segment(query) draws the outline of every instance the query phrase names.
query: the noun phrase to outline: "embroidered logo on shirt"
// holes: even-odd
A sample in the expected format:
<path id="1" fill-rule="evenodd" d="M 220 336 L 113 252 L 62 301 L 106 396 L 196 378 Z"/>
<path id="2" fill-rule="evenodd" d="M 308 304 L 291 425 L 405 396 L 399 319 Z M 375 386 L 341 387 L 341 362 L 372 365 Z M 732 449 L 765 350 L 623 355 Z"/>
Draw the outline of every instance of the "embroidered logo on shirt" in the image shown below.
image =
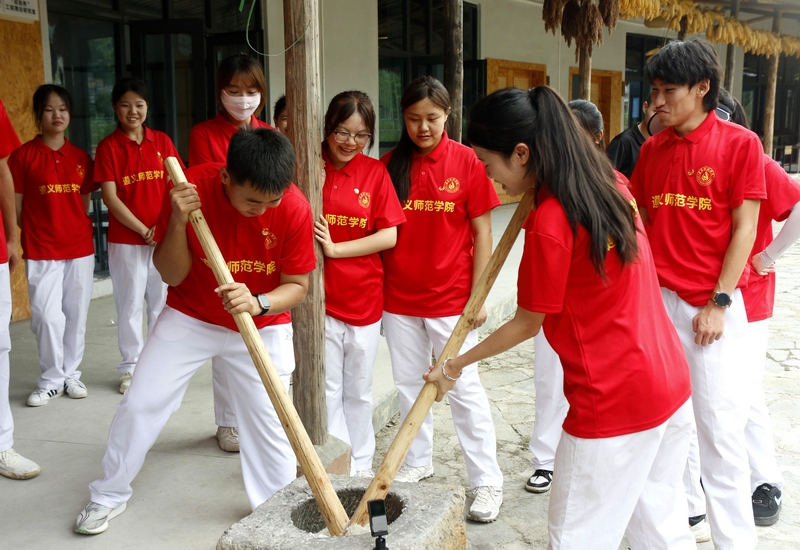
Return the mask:
<path id="1" fill-rule="evenodd" d="M 85 170 L 82 165 L 78 164 L 76 167 L 76 171 L 80 178 L 84 178 L 85 176 Z"/>
<path id="2" fill-rule="evenodd" d="M 164 164 L 164 160 L 162 154 L 159 152 L 157 152 L 158 159 L 159 161 L 162 165 Z"/>
<path id="3" fill-rule="evenodd" d="M 456 193 L 460 188 L 460 182 L 455 178 L 449 178 L 444 182 L 443 186 L 439 187 L 439 191 L 445 191 L 449 193 Z"/>
<path id="4" fill-rule="evenodd" d="M 370 202 L 370 193 L 368 192 L 361 192 L 358 197 L 358 202 L 363 208 L 367 208 L 369 206 Z"/>
<path id="5" fill-rule="evenodd" d="M 698 170 L 696 174 L 696 180 L 700 185 L 704 186 L 708 186 L 712 184 L 715 178 L 715 173 L 712 167 L 704 166 Z"/>
<path id="6" fill-rule="evenodd" d="M 272 249 L 277 245 L 278 241 L 277 237 L 267 228 L 263 228 L 262 233 L 265 237 L 264 245 L 266 249 Z"/>

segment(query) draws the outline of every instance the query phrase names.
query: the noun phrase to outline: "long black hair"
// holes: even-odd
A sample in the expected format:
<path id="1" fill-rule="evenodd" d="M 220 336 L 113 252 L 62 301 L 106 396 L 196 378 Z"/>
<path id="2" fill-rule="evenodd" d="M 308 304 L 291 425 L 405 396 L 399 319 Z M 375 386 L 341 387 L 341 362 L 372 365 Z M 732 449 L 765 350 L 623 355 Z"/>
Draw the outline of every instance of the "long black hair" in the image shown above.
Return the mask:
<path id="1" fill-rule="evenodd" d="M 408 133 L 404 122 L 400 139 L 394 150 L 388 163 L 387 168 L 395 188 L 398 197 L 401 202 L 407 200 L 411 190 L 410 171 L 413 154 L 417 148 Z M 412 81 L 405 89 L 400 102 L 401 110 L 403 114 L 407 108 L 424 99 L 429 99 L 444 110 L 446 115 L 450 113 L 451 107 L 449 94 L 443 84 L 435 78 L 430 76 L 423 76 Z"/>
<path id="2" fill-rule="evenodd" d="M 511 88 L 497 91 L 477 103 L 471 111 L 467 137 L 471 144 L 510 158 L 517 145 L 523 142 L 531 151 L 527 174 L 533 173 L 536 179 L 535 188 L 536 194 L 542 187 L 561 203 L 573 232 L 577 234 L 578 224 L 583 225 L 591 236 L 590 257 L 596 271 L 601 277 L 605 276 L 605 259 L 612 239 L 623 263 L 634 263 L 638 254 L 638 247 L 634 211 L 628 200 L 617 188 L 614 170 L 607 158 L 595 145 L 580 125 L 567 105 L 554 90 L 545 85 L 527 91 Z"/>

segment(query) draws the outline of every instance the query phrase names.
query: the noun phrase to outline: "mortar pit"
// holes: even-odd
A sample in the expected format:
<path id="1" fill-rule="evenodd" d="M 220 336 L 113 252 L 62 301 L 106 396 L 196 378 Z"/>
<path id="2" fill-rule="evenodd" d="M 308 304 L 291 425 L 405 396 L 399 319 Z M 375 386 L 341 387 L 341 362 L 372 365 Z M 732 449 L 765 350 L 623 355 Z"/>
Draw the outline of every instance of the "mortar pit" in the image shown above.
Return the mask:
<path id="1" fill-rule="evenodd" d="M 296 507 L 291 513 L 291 520 L 298 529 L 312 533 L 317 533 L 326 528 L 324 520 L 315 499 L 311 498 Z M 349 518 L 354 513 L 366 489 L 345 489 L 335 491 Z M 389 492 L 385 499 L 387 523 L 390 525 L 401 516 L 405 507 L 405 501 L 395 493 Z"/>

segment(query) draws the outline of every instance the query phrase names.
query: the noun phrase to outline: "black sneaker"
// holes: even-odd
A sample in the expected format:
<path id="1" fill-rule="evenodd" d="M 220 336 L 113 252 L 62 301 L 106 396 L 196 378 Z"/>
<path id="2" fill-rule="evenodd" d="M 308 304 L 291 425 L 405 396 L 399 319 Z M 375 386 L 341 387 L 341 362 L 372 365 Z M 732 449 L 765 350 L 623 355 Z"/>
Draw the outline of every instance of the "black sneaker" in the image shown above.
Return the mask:
<path id="1" fill-rule="evenodd" d="M 777 488 L 765 482 L 755 490 L 752 496 L 752 501 L 755 524 L 759 526 L 769 526 L 774 524 L 778 521 L 782 502 L 782 492 Z"/>
<path id="2" fill-rule="evenodd" d="M 525 485 L 525 489 L 529 492 L 536 493 L 543 493 L 549 491 L 552 483 L 552 478 L 553 472 L 551 471 L 539 469 L 535 471 L 533 475 L 528 479 Z"/>

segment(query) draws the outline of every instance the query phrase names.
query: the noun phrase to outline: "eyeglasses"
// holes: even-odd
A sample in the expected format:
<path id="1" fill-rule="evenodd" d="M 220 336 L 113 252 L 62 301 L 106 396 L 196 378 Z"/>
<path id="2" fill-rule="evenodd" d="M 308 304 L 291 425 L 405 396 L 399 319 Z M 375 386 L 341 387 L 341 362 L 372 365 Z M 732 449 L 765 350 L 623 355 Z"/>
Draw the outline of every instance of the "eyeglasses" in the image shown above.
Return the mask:
<path id="1" fill-rule="evenodd" d="M 346 143 L 351 136 L 355 143 L 359 145 L 366 145 L 371 137 L 371 134 L 367 133 L 350 134 L 349 132 L 337 130 L 333 132 L 335 141 L 339 143 Z"/>

